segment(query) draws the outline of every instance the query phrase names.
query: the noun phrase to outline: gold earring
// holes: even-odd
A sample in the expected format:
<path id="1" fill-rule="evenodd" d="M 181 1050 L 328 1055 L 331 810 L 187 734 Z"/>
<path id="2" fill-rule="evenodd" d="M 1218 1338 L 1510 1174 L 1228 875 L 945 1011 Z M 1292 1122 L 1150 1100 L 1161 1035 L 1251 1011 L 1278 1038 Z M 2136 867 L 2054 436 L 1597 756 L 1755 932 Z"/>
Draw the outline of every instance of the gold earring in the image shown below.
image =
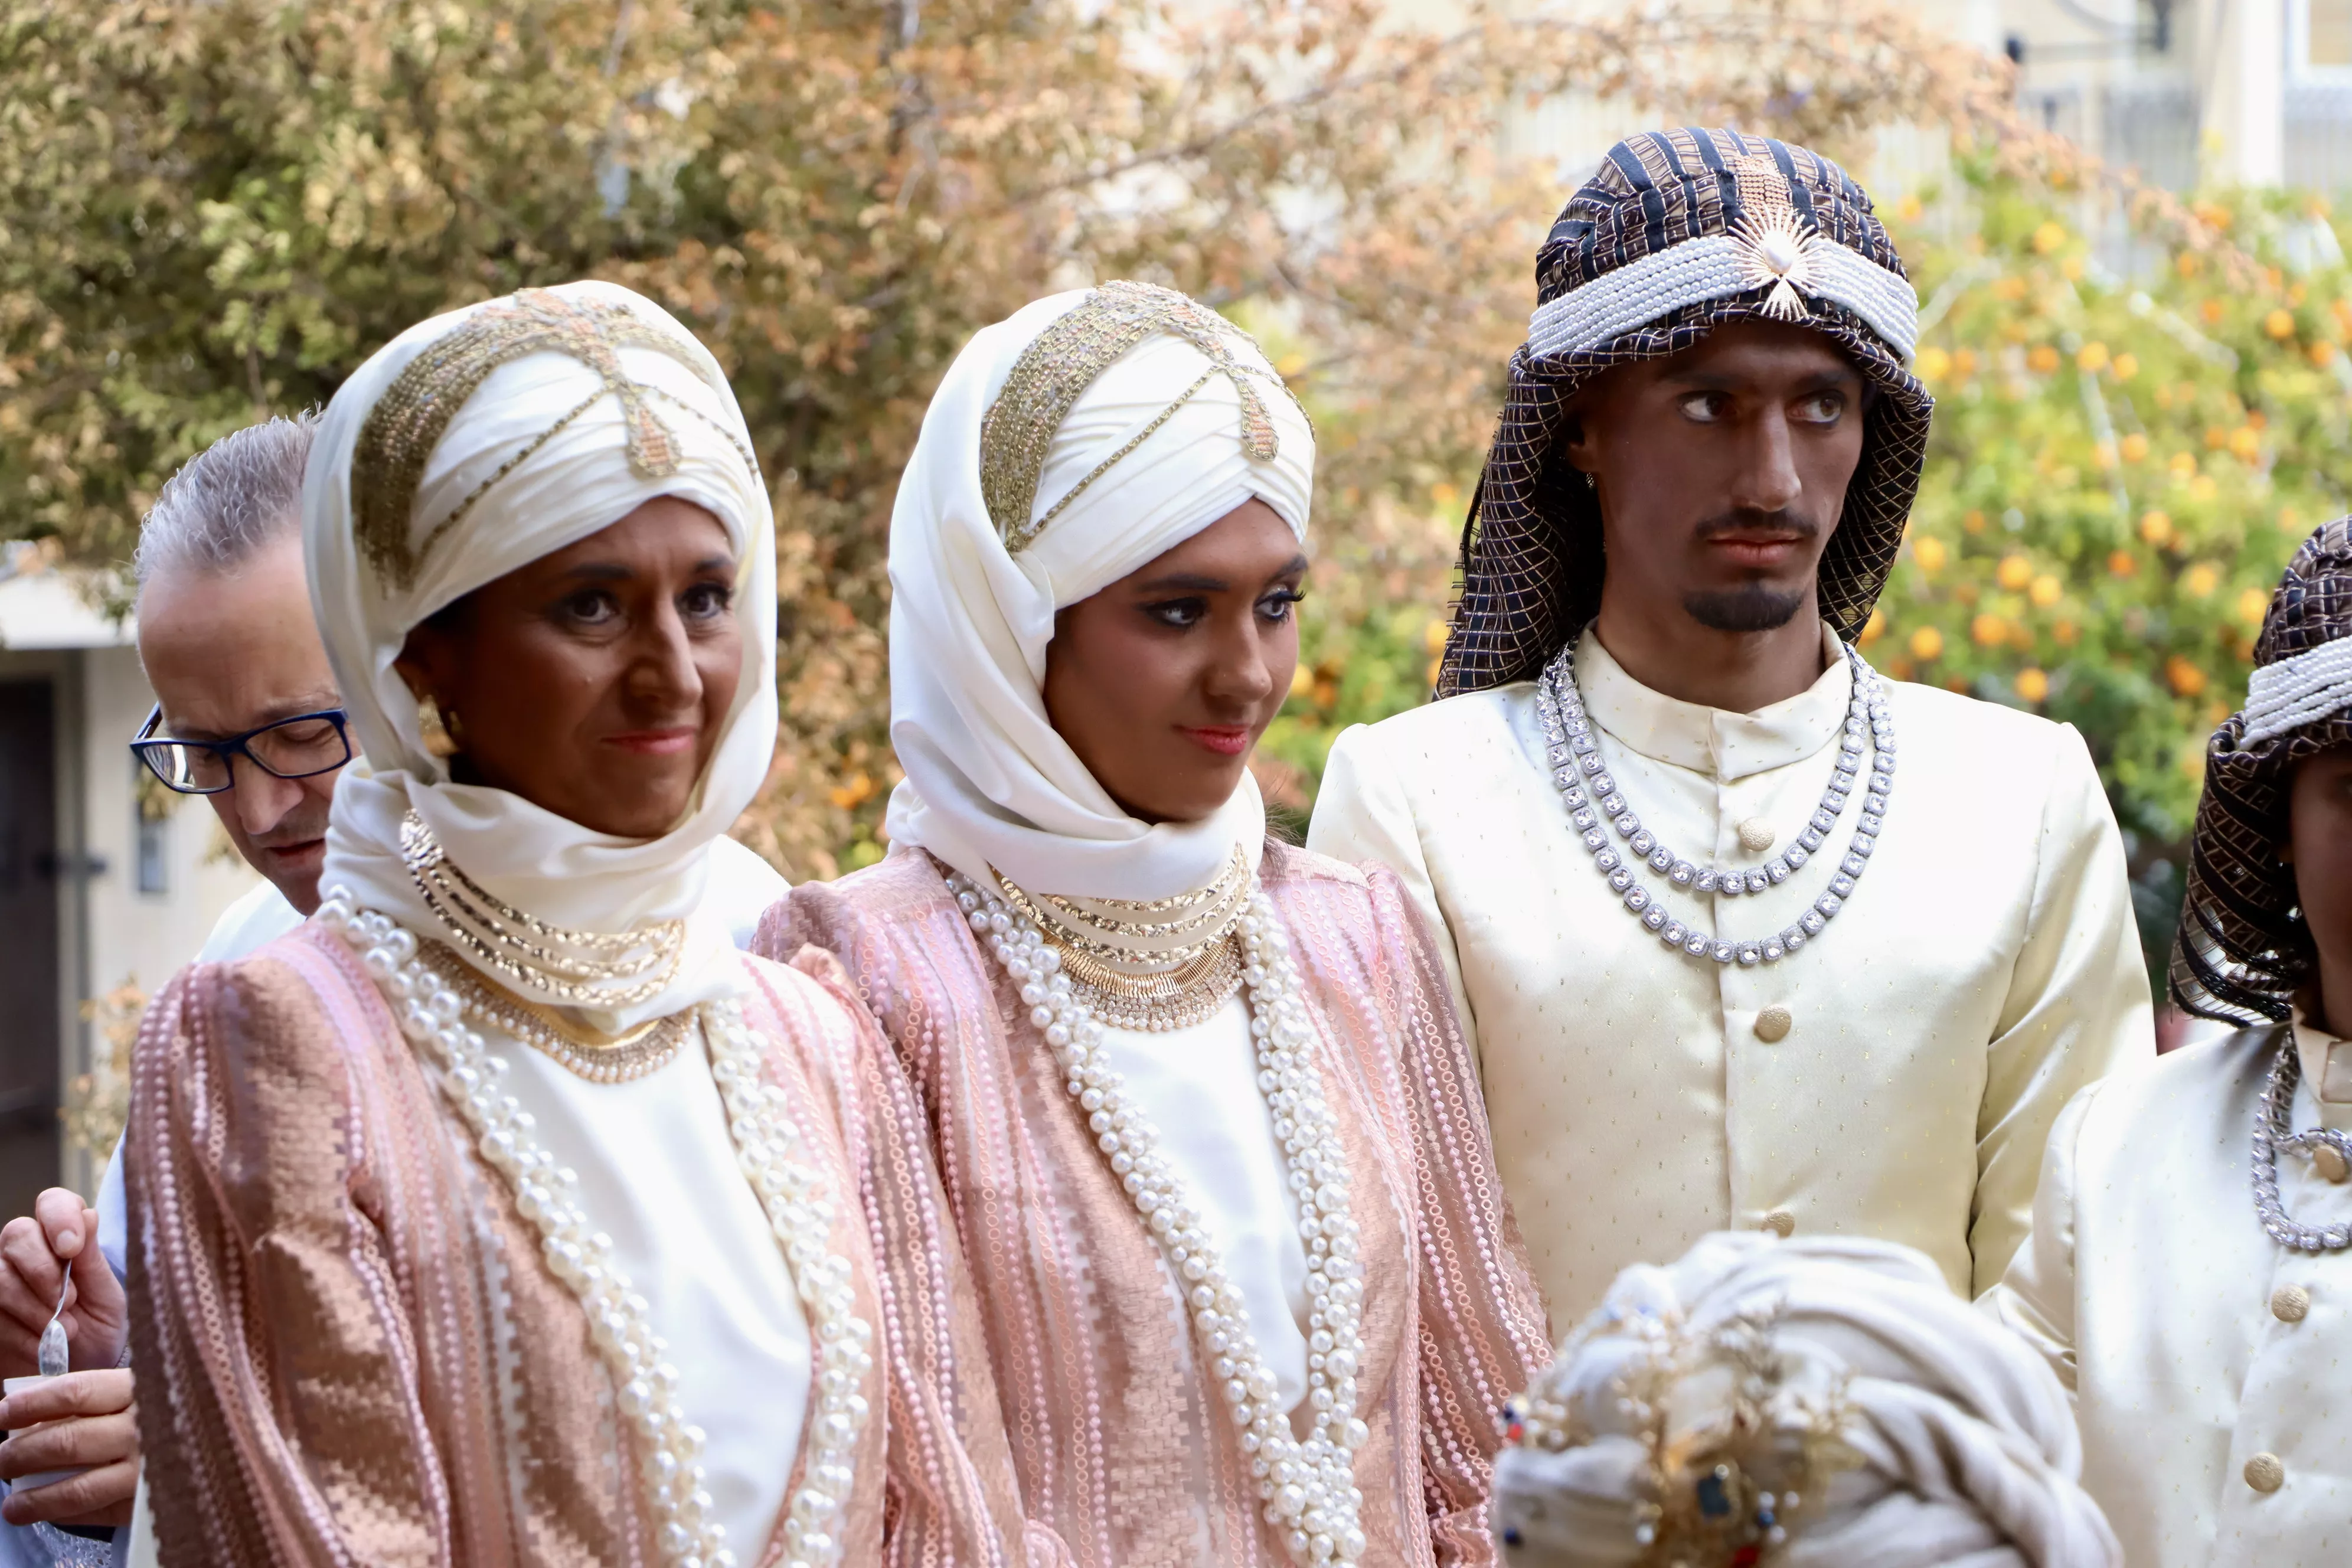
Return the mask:
<path id="1" fill-rule="evenodd" d="M 418 721 L 424 746 L 428 754 L 444 761 L 457 754 L 463 749 L 457 716 L 453 710 L 445 716 L 436 699 L 429 695 L 420 699 L 418 705 Z"/>

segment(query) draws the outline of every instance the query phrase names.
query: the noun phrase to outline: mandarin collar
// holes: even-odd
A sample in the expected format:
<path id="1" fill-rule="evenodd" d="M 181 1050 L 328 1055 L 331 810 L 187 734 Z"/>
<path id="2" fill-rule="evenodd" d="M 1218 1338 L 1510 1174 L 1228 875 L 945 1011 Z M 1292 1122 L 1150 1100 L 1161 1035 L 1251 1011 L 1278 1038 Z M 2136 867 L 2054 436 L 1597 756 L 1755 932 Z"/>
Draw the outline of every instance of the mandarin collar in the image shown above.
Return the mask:
<path id="1" fill-rule="evenodd" d="M 2292 1029 L 2304 1080 L 2321 1102 L 2331 1110 L 2340 1107 L 2352 1111 L 2352 1045 L 2324 1029 L 2311 1019 L 2309 995 L 2297 996 L 2292 1015 Z M 2331 1126 L 2342 1121 L 2341 1113 L 2328 1117 Z"/>
<path id="2" fill-rule="evenodd" d="M 1841 730 L 1850 702 L 1853 678 L 1838 637 L 1825 622 L 1821 628 L 1824 671 L 1809 689 L 1750 713 L 1737 713 L 1677 700 L 1647 688 L 1633 678 L 1601 644 L 1595 624 L 1583 632 L 1575 655 L 1576 681 L 1588 715 L 1618 742 L 1647 757 L 1729 782 L 1805 760 L 1827 746 Z"/>

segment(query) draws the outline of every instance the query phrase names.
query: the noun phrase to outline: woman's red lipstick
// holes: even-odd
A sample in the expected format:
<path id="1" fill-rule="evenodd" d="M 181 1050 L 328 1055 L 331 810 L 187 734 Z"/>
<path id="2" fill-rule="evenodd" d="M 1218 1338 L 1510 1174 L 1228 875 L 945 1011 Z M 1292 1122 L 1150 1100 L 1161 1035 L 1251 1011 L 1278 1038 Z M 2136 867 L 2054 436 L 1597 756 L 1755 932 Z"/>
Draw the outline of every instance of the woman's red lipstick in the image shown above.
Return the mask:
<path id="1" fill-rule="evenodd" d="M 667 755 L 692 749 L 699 731 L 692 725 L 671 728 L 625 732 L 608 736 L 605 742 L 623 750 L 651 756 Z"/>
<path id="2" fill-rule="evenodd" d="M 1250 744 L 1250 730 L 1245 726 L 1180 727 L 1180 731 L 1210 752 L 1224 756 L 1237 756 L 1245 752 Z"/>

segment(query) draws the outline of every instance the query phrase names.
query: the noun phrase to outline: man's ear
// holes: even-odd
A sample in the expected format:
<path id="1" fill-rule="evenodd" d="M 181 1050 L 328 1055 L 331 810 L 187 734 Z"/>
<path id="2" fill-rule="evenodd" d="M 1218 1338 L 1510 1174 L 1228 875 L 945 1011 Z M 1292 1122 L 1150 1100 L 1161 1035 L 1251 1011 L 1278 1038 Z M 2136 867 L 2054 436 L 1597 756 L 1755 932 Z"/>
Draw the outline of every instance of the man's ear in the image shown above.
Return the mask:
<path id="1" fill-rule="evenodd" d="M 1596 444 L 1591 433 L 1591 423 L 1576 401 L 1572 400 L 1562 411 L 1557 439 L 1558 447 L 1568 458 L 1571 466 L 1587 474 L 1594 473 L 1597 461 Z"/>

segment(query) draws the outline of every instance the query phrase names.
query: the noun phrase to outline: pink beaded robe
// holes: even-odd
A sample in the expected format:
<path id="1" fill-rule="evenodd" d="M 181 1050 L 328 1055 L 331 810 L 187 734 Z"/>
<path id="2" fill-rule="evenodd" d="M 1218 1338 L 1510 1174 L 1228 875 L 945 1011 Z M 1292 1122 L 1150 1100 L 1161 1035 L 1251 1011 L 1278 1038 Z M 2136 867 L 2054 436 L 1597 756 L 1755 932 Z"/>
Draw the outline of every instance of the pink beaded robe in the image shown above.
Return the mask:
<path id="1" fill-rule="evenodd" d="M 579 1302 L 548 1268 L 507 1184 L 477 1154 L 349 946 L 313 922 L 242 963 L 187 969 L 150 1007 L 135 1053 L 126 1161 L 138 1412 L 157 1543 L 164 1564 L 606 1565 L 646 1568 L 666 1562 L 613 1384 Z M 799 953 L 788 967 L 751 958 L 745 1018 L 769 1043 L 766 1079 L 782 1089 L 833 1199 L 832 1249 L 851 1263 L 857 1313 L 877 1330 L 852 1485 L 838 1526 L 847 1564 L 995 1565 L 1019 1562 L 1020 1511 L 971 1298 L 908 1089 L 828 957 Z M 782 1561 L 782 1520 L 764 1549 L 738 1547 L 744 1568 Z M 799 1456 L 776 1454 L 791 1498 L 802 1489 Z"/>
<path id="2" fill-rule="evenodd" d="M 814 943 L 838 954 L 915 1083 L 979 1299 L 1031 1535 L 1031 1561 L 1099 1568 L 1280 1568 L 1287 1562 L 1164 1262 L 1066 1096 L 1054 1056 L 1003 971 L 983 952 L 929 855 L 906 850 L 839 882 L 800 886 L 765 919 L 753 951 L 774 953 Z M 1500 1407 L 1550 1356 L 1546 1319 L 1496 1174 L 1482 1100 L 1436 954 L 1392 878 L 1269 843 L 1260 879 L 1292 937 L 1326 1089 L 1347 1152 L 1366 1284 L 1359 1413 L 1372 1435 L 1354 1458 L 1368 1568 L 1495 1561 L 1485 1519 Z"/>

